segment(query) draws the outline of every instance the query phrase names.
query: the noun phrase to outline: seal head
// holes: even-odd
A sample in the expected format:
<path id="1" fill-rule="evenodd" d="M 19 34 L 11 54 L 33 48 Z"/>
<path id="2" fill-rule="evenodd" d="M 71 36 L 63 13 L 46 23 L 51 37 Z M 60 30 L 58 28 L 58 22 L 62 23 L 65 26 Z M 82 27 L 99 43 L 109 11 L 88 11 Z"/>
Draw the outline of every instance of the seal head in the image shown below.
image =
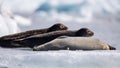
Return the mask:
<path id="1" fill-rule="evenodd" d="M 94 32 L 87 28 L 82 28 L 76 32 L 76 36 L 80 36 L 85 37 L 93 36 L 94 34 Z"/>
<path id="2" fill-rule="evenodd" d="M 56 23 L 58 24 L 55 24 L 49 28 L 47 32 L 55 31 L 60 30 L 67 30 L 68 28 L 68 27 L 60 23 Z"/>

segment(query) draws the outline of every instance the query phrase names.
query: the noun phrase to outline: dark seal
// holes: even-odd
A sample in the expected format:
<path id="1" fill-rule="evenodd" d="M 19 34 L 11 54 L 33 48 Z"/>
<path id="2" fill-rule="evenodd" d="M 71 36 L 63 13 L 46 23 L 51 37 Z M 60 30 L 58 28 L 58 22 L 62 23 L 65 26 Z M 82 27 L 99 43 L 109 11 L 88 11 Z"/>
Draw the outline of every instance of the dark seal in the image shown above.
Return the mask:
<path id="1" fill-rule="evenodd" d="M 58 24 L 55 24 L 48 28 L 40 29 L 35 30 L 31 30 L 24 32 L 13 34 L 0 37 L 0 46 L 5 47 L 22 47 L 20 46 L 9 46 L 13 44 L 11 42 L 14 40 L 18 39 L 27 38 L 27 37 L 39 34 L 42 34 L 54 31 L 65 30 L 69 29 L 68 28 L 68 27 L 60 23 L 56 23 Z"/>
<path id="2" fill-rule="evenodd" d="M 87 28 L 81 28 L 81 29 L 74 31 L 70 31 L 64 30 L 60 31 L 56 31 L 43 34 L 36 35 L 26 38 L 17 40 L 16 39 L 13 43 L 20 46 L 25 46 L 33 48 L 35 46 L 43 44 L 55 39 L 56 38 L 62 36 L 72 36 L 85 37 L 89 37 L 94 35 L 94 33 L 90 30 Z"/>
<path id="3" fill-rule="evenodd" d="M 41 51 L 56 50 L 113 50 L 117 49 L 109 45 L 98 39 L 90 37 L 63 37 L 61 38 L 57 38 L 47 43 L 37 46 L 32 49 L 35 51 Z"/>
<path id="4" fill-rule="evenodd" d="M 0 37 L 0 39 L 11 40 L 24 38 L 34 35 L 46 33 L 54 31 L 63 30 L 67 30 L 68 28 L 68 27 L 60 23 L 56 23 L 58 24 L 55 24 L 48 28 L 41 29 L 31 30 L 19 33 L 8 35 Z"/>

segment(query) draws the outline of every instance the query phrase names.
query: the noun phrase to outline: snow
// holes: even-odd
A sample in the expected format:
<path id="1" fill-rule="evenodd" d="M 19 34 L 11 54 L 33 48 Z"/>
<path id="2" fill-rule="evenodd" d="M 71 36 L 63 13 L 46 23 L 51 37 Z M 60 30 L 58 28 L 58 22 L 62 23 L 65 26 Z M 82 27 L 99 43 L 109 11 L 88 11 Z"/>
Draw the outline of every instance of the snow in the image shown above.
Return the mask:
<path id="1" fill-rule="evenodd" d="M 2 66 L 12 68 L 62 68 L 60 67 L 65 68 L 74 68 L 72 67 L 77 68 L 81 67 L 84 68 L 119 68 L 120 64 L 119 62 L 120 58 L 119 59 L 120 55 L 120 52 L 118 51 L 58 51 L 38 52 L 24 51 L 7 49 L 5 50 L 1 50 L 0 53 L 1 54 L 0 58 L 0 62 Z"/>

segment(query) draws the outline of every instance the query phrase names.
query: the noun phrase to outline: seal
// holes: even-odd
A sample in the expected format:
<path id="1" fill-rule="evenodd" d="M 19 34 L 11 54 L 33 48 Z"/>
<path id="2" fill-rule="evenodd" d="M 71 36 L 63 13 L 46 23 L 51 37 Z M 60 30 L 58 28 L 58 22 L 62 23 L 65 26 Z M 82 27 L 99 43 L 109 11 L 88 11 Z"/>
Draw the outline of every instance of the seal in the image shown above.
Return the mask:
<path id="1" fill-rule="evenodd" d="M 68 27 L 60 23 L 56 23 L 58 24 L 55 24 L 48 28 L 41 29 L 31 30 L 19 33 L 8 35 L 0 37 L 0 39 L 11 40 L 24 38 L 34 35 L 46 33 L 54 31 L 63 30 L 67 30 L 68 28 Z"/>
<path id="2" fill-rule="evenodd" d="M 59 37 L 61 38 L 57 38 L 47 43 L 37 46 L 36 45 L 33 49 L 33 51 L 41 51 L 56 50 L 115 50 L 115 48 L 111 46 L 96 38 L 88 37 Z"/>
<path id="3" fill-rule="evenodd" d="M 51 32 L 43 34 L 35 35 L 27 38 L 16 40 L 12 43 L 19 45 L 20 46 L 26 46 L 32 48 L 37 45 L 40 45 L 48 42 L 53 40 L 58 37 L 63 36 L 74 36 L 85 37 L 89 37 L 94 35 L 94 34 L 90 29 L 86 28 L 82 28 L 78 30 L 69 31 L 71 30 L 64 30 Z"/>
<path id="4" fill-rule="evenodd" d="M 60 23 L 56 23 L 58 24 L 55 24 L 48 28 L 41 29 L 31 30 L 19 33 L 8 35 L 0 37 L 0 46 L 5 47 L 22 47 L 18 45 L 14 46 L 10 46 L 13 44 L 11 42 L 14 40 L 18 39 L 27 38 L 27 37 L 39 34 L 42 34 L 54 31 L 65 30 L 69 29 L 68 28 L 68 27 Z"/>

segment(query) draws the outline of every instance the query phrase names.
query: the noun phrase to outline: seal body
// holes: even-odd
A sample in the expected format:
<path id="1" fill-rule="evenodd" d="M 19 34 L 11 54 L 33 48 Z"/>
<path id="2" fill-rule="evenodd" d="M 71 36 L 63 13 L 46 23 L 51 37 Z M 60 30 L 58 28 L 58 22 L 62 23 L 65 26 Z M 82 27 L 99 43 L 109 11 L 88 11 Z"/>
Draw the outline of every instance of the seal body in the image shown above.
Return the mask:
<path id="1" fill-rule="evenodd" d="M 0 37 L 0 46 L 5 47 L 21 47 L 21 46 L 17 45 L 15 45 L 11 42 L 17 39 L 21 39 L 29 37 L 34 35 L 48 33 L 49 32 L 63 30 L 67 30 L 68 28 L 68 27 L 60 23 L 56 23 L 58 24 L 55 24 L 52 26 L 48 28 L 43 29 L 31 30 L 24 32 L 13 34 Z M 23 47 L 24 47 L 23 45 L 22 48 Z"/>
<path id="2" fill-rule="evenodd" d="M 34 35 L 46 33 L 54 31 L 63 30 L 67 30 L 68 28 L 68 27 L 60 23 L 56 23 L 58 24 L 55 24 L 48 28 L 41 29 L 31 30 L 19 33 L 8 35 L 0 37 L 0 39 L 11 40 L 24 38 Z"/>
<path id="3" fill-rule="evenodd" d="M 69 50 L 67 49 L 72 50 L 111 50 L 111 46 L 110 46 L 107 44 L 103 42 L 98 39 L 90 37 L 64 37 L 60 38 L 56 38 L 56 39 L 44 44 L 33 48 L 34 51 L 41 51 L 56 50 Z M 114 46 L 112 50 L 115 50 Z"/>
<path id="4" fill-rule="evenodd" d="M 23 46 L 27 46 L 33 48 L 35 46 L 43 44 L 53 40 L 57 38 L 57 37 L 64 36 L 73 36 L 86 37 L 93 36 L 94 33 L 90 30 L 89 29 L 85 28 L 81 28 L 81 29 L 74 31 L 70 31 L 64 30 L 60 31 L 56 31 L 43 34 L 35 35 L 24 39 L 16 40 L 15 39 L 14 44 L 17 44 Z M 88 31 L 88 29 L 89 30 L 89 34 Z M 82 30 L 84 29 L 84 31 Z"/>

